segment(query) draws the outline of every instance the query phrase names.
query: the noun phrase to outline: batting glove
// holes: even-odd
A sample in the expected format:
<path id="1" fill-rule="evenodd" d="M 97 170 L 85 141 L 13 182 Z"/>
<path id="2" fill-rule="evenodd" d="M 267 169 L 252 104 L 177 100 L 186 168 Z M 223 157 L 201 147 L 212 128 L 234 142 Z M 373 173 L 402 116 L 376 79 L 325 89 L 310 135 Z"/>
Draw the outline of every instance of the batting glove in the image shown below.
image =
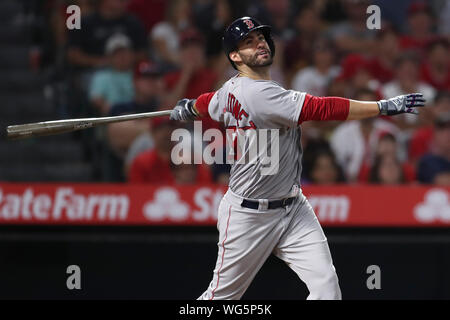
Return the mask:
<path id="1" fill-rule="evenodd" d="M 389 116 L 398 114 L 402 113 L 406 113 L 419 114 L 419 113 L 416 107 L 425 107 L 425 100 L 421 93 L 413 93 L 411 94 L 402 95 L 386 100 L 381 100 L 377 102 L 380 110 L 380 114 Z"/>
<path id="2" fill-rule="evenodd" d="M 196 99 L 188 99 L 184 98 L 186 99 L 179 100 L 176 104 L 170 115 L 170 119 L 173 120 L 185 121 L 190 120 L 194 120 L 198 115 L 194 108 L 194 106 Z"/>

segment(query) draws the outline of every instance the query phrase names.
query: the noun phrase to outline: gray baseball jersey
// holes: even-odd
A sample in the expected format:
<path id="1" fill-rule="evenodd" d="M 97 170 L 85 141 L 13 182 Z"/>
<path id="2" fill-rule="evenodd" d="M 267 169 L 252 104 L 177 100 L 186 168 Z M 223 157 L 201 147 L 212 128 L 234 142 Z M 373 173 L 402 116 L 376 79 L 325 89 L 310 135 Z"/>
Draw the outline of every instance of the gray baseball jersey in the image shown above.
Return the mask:
<path id="1" fill-rule="evenodd" d="M 229 187 L 236 194 L 246 198 L 257 199 L 277 199 L 289 196 L 293 186 L 300 183 L 302 152 L 300 140 L 301 130 L 298 121 L 306 93 L 285 89 L 275 82 L 268 80 L 254 80 L 247 77 L 235 76 L 226 82 L 214 95 L 208 104 L 208 111 L 211 118 L 224 123 L 226 128 L 235 131 L 234 139 L 241 141 L 240 137 L 246 135 L 247 141 L 236 161 L 232 163 Z M 252 151 L 257 149 L 257 157 Z"/>
<path id="2" fill-rule="evenodd" d="M 235 137 L 245 137 L 241 155 L 237 154 L 237 161 L 232 164 L 230 183 L 229 188 L 219 205 L 217 226 L 219 231 L 218 253 L 212 280 L 198 300 L 231 299 L 240 299 L 267 258 L 272 253 L 287 263 L 306 285 L 310 293 L 307 299 L 341 299 L 341 294 L 335 269 L 333 265 L 326 238 L 312 207 L 298 188 L 300 180 L 302 151 L 300 141 L 301 132 L 298 121 L 305 99 L 306 94 L 290 90 L 286 90 L 273 81 L 253 80 L 246 77 L 234 77 L 224 84 L 222 88 L 214 93 L 208 104 L 208 112 L 213 119 L 222 122 L 235 133 Z M 280 199 L 289 196 L 296 197 L 292 204 L 281 208 L 270 209 L 262 204 L 268 204 L 267 199 Z M 259 199 L 258 209 L 252 209 L 242 206 L 244 198 Z M 277 131 L 266 135 L 262 134 L 268 129 Z M 256 152 L 251 148 L 257 144 Z"/>

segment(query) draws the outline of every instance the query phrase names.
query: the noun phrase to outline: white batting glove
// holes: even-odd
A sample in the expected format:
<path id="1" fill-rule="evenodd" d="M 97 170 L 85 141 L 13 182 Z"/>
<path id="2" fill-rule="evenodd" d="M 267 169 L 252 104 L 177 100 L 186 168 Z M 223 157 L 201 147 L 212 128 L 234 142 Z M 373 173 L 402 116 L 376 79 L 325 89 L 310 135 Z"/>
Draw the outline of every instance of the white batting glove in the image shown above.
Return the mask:
<path id="1" fill-rule="evenodd" d="M 402 95 L 386 100 L 381 100 L 377 102 L 380 110 L 380 114 L 389 116 L 398 114 L 405 113 L 419 114 L 417 107 L 425 107 L 425 99 L 423 98 L 423 94 L 419 93 L 413 93 L 411 94 Z"/>
<path id="2" fill-rule="evenodd" d="M 173 120 L 185 121 L 190 120 L 194 120 L 198 115 L 194 108 L 194 106 L 196 99 L 186 99 L 186 98 L 178 101 L 171 114 L 170 115 L 170 119 Z"/>

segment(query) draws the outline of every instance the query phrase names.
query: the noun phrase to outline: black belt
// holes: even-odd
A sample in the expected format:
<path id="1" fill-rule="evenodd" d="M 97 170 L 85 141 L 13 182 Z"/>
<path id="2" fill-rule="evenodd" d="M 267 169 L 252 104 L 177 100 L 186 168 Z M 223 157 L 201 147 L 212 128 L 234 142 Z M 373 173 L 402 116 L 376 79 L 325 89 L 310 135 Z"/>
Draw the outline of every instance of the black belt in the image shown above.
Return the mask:
<path id="1" fill-rule="evenodd" d="M 269 201 L 268 204 L 268 209 L 275 209 L 288 206 L 289 205 L 294 201 L 295 197 L 290 197 L 292 198 L 287 198 L 280 200 Z M 243 207 L 254 209 L 259 209 L 259 202 L 250 200 L 244 199 L 241 204 L 242 208 Z"/>

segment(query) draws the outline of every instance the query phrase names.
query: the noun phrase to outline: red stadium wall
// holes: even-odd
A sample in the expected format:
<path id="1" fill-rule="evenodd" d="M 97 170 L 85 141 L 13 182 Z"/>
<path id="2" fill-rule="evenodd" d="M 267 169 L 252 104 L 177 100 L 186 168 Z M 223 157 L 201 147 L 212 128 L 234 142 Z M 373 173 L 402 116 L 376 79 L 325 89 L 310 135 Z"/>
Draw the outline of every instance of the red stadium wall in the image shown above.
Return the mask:
<path id="1" fill-rule="evenodd" d="M 215 225 L 218 205 L 227 187 L 213 185 L 197 186 L 169 186 L 106 184 L 27 184 L 1 183 L 0 188 L 0 224 L 83 225 Z M 420 226 L 426 227 L 435 226 L 450 226 L 450 187 L 424 186 L 401 186 L 395 187 L 359 186 L 308 186 L 303 188 L 303 192 L 308 198 L 323 226 L 359 226 L 363 227 Z"/>

